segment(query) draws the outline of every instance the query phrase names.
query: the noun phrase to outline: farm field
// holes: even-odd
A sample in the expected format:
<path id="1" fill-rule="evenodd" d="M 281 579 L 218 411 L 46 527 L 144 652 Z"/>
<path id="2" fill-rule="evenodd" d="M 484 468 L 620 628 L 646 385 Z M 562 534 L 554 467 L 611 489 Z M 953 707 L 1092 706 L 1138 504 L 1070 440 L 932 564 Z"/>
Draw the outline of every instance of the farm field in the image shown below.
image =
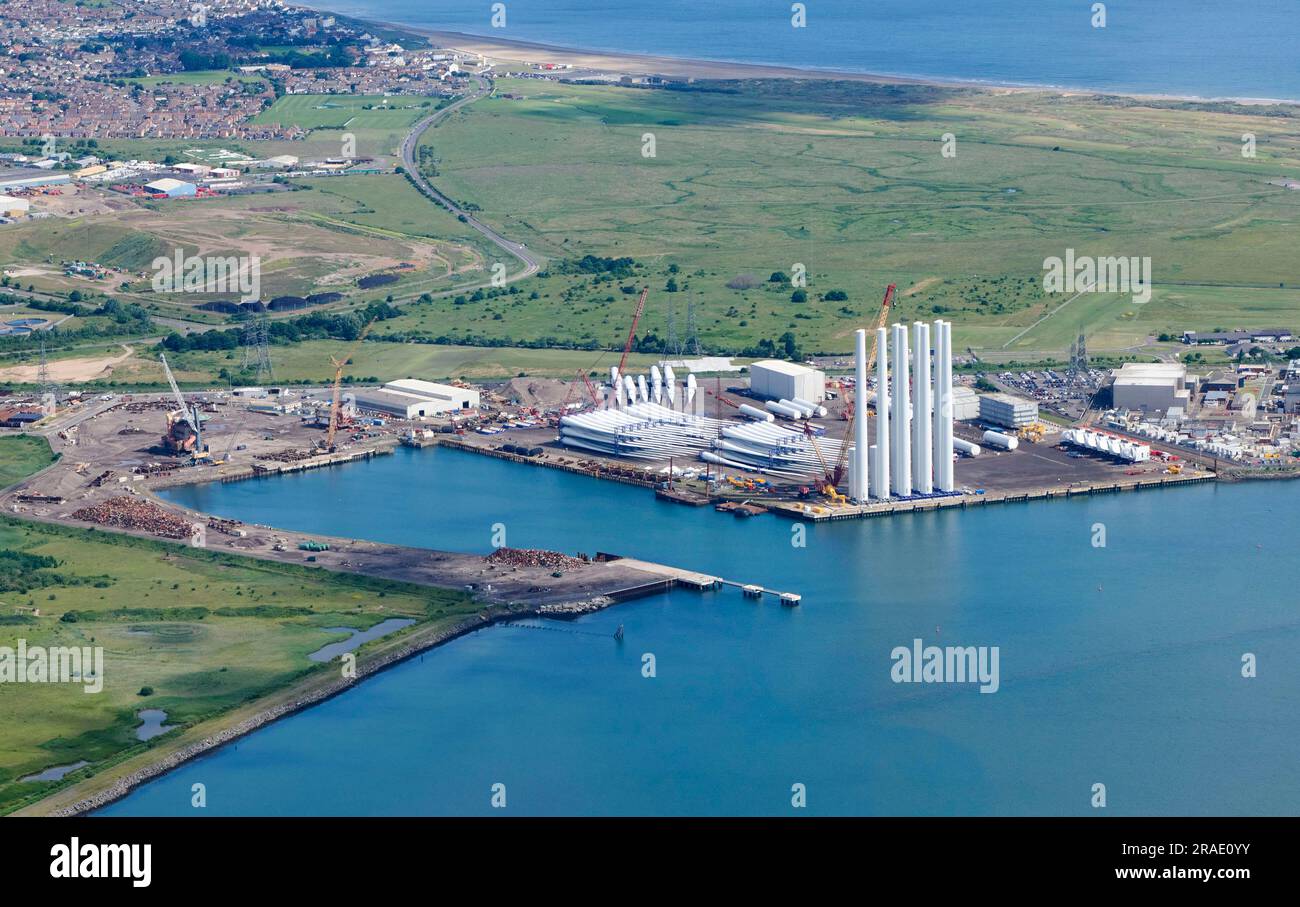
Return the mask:
<path id="1" fill-rule="evenodd" d="M 13 567 L 23 555 L 54 558 L 54 566 L 27 565 L 4 571 L 0 593 L 5 605 L 0 627 L 0 645 L 13 647 L 21 637 L 30 646 L 103 646 L 103 690 L 90 695 L 77 683 L 11 684 L 0 701 L 0 720 L 6 729 L 0 748 L 0 814 L 62 786 L 60 782 L 25 782 L 18 779 L 51 767 L 87 761 L 93 764 L 68 776 L 73 780 L 149 746 L 135 739 L 139 709 L 163 709 L 167 724 L 182 728 L 233 709 L 308 674 L 338 670 L 336 666 L 314 665 L 307 654 L 341 637 L 325 627 L 367 628 L 393 616 L 451 623 L 474 609 L 461 593 L 343 575 L 115 535 L 27 523 L 0 517 L 0 558 Z"/>
<path id="2" fill-rule="evenodd" d="M 887 282 L 899 285 L 898 318 L 952 318 L 959 348 L 1062 355 L 1079 331 L 1097 335 L 1088 345 L 1096 353 L 1133 352 L 1161 333 L 1291 323 L 1300 313 L 1300 260 L 1294 254 L 1300 194 L 1268 183 L 1300 167 L 1300 112 L 1276 108 L 1235 109 L 1051 94 L 818 82 L 696 83 L 691 90 L 674 91 L 501 79 L 496 87 L 523 99 L 493 98 L 468 106 L 426 134 L 425 146 L 441 190 L 480 207 L 482 219 L 552 260 L 548 272 L 519 288 L 539 294 L 525 304 L 454 308 L 449 299 L 411 315 L 410 328 L 450 318 L 465 335 L 531 337 L 563 331 L 578 340 L 617 346 L 632 307 L 619 285 L 651 285 L 644 332 L 665 338 L 672 306 L 680 338 L 688 306 L 694 304 L 701 342 L 712 351 L 732 351 L 791 332 L 801 353 L 848 351 L 853 330 L 874 312 Z M 1088 294 L 1047 319 L 1066 299 L 1042 291 L 1043 259 L 1074 253 L 1150 257 L 1156 293 L 1145 306 L 1120 297 Z M 557 267 L 589 255 L 633 258 L 639 266 L 615 281 Z M 809 275 L 807 302 L 791 301 L 792 285 L 769 276 L 792 274 L 801 263 Z M 1259 136 L 1258 158 L 1242 158 L 1240 136 L 1247 131 Z M 945 133 L 956 137 L 956 156 L 942 155 Z M 642 155 L 647 135 L 654 135 L 654 157 Z"/>

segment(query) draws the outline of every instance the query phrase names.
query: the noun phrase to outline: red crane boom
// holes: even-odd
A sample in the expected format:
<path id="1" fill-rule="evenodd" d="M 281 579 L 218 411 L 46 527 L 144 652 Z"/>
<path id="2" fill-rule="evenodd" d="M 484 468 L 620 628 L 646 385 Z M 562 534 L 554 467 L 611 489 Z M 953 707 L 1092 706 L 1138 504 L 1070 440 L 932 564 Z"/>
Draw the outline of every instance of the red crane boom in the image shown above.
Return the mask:
<path id="1" fill-rule="evenodd" d="M 641 291 L 627 338 L 618 367 L 618 374 L 621 381 L 624 372 L 624 367 L 632 345 L 639 320 L 643 313 L 649 290 L 648 286 Z"/>

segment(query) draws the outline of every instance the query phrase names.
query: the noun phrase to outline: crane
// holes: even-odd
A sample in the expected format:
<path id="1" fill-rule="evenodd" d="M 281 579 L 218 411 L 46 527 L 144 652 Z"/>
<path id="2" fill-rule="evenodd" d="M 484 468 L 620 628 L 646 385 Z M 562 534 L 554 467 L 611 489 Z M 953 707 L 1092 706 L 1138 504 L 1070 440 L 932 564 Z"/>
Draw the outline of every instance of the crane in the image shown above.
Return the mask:
<path id="1" fill-rule="evenodd" d="M 629 331 L 618 367 L 618 375 L 620 379 L 623 375 L 625 366 L 635 335 L 635 331 L 640 318 L 643 314 L 649 290 L 648 286 L 643 288 L 637 303 Z"/>
<path id="2" fill-rule="evenodd" d="M 865 388 L 857 387 L 853 399 L 846 398 L 846 411 L 848 415 L 844 437 L 834 469 L 827 474 L 828 495 L 837 494 L 836 487 L 842 482 L 847 464 L 847 456 L 857 414 L 856 397 L 865 395 Z M 871 350 L 864 371 L 868 375 L 874 367 L 879 353 L 877 341 L 879 330 L 884 326 L 889 314 L 897 286 L 892 283 L 887 286 L 874 329 L 871 332 Z"/>
<path id="3" fill-rule="evenodd" d="M 201 457 L 203 452 L 200 422 L 197 412 L 191 413 L 178 386 L 164 353 L 160 353 L 160 360 L 172 394 L 177 404 L 177 412 L 169 416 L 167 434 L 162 437 L 163 448 L 175 453 L 185 453 L 189 448 L 192 439 L 179 427 L 186 424 L 193 432 L 193 452 L 196 458 Z"/>
<path id="4" fill-rule="evenodd" d="M 369 321 L 362 329 L 342 359 L 331 357 L 331 361 L 335 368 L 335 373 L 332 388 L 332 399 L 327 434 L 324 446 L 327 451 L 335 451 L 334 439 L 339 422 L 340 408 L 340 393 L 343 371 L 349 361 L 366 337 L 377 319 L 377 315 Z"/>

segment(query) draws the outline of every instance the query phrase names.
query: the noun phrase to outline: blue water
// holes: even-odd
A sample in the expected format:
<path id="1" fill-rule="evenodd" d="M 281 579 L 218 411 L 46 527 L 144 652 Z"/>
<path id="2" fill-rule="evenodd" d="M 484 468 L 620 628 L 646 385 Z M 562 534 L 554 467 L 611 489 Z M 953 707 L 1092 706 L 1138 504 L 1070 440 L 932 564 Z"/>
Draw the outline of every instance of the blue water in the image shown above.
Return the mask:
<path id="1" fill-rule="evenodd" d="M 506 28 L 491 27 L 491 3 L 474 0 L 313 0 L 311 5 L 365 18 L 496 37 L 589 49 L 1007 84 L 1049 85 L 1121 92 L 1168 93 L 1206 97 L 1258 97 L 1300 99 L 1300 71 L 1294 51 L 1300 43 L 1300 13 L 1294 0 L 1255 0 L 1233 4 L 1218 0 L 1113 0 L 1107 4 L 1107 27 L 1093 28 L 1089 0 L 810 0 L 806 29 L 791 28 L 790 3 L 783 0 L 603 0 L 508 0 Z"/>
<path id="2" fill-rule="evenodd" d="M 645 490 L 454 451 L 401 449 L 395 455 L 322 472 L 169 491 L 176 502 L 253 522 L 416 545 L 487 553 L 494 523 L 505 523 L 508 545 L 636 555 L 803 594 L 800 609 L 747 601 L 737 591 L 673 593 L 625 604 L 549 631 L 504 626 L 479 631 L 359 684 L 355 689 L 174 771 L 104 811 L 109 814 L 190 814 L 191 784 L 207 785 L 207 814 L 488 814 L 491 784 L 505 783 L 510 814 L 788 814 L 791 785 L 807 784 L 809 814 L 1088 814 L 1092 784 L 1107 784 L 1109 814 L 1293 814 L 1300 810 L 1300 724 L 1293 717 L 1300 686 L 1300 615 L 1293 588 L 1300 485 L 1279 483 L 1197 487 L 812 526 L 804 549 L 791 546 L 792 522 L 769 516 L 745 520 L 657 501 Z M 893 684 L 890 651 L 919 637 L 929 644 L 999 646 L 1001 689 L 984 695 L 971 685 Z M 1258 678 L 1242 678 L 1239 660 L 1247 651 L 1258 657 Z M 656 656 L 657 677 L 641 677 L 642 653 Z M 1107 547 L 1092 547 L 1093 526 L 1106 525 Z M 609 638 L 620 623 L 627 633 L 622 645 Z"/>

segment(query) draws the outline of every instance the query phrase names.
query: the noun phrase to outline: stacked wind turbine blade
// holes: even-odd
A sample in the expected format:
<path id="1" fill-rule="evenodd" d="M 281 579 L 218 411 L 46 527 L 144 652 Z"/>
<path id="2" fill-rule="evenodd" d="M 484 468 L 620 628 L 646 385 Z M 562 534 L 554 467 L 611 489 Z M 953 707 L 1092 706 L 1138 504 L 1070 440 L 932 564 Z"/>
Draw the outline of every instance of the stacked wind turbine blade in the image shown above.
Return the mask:
<path id="1" fill-rule="evenodd" d="M 794 480 L 799 480 L 822 473 L 821 459 L 805 433 L 771 423 L 755 422 L 742 424 L 728 424 L 720 430 L 721 436 L 713 446 L 716 454 L 729 462 L 725 464 L 752 471 L 767 473 Z M 823 457 L 829 462 L 839 460 L 841 441 L 823 438 L 818 445 Z"/>
<path id="2" fill-rule="evenodd" d="M 633 402 L 620 411 L 608 410 L 563 417 L 560 424 L 560 441 L 567 445 L 619 457 L 656 460 L 697 455 L 711 446 L 723 424 L 717 420 L 692 416 L 676 412 L 658 404 Z"/>

